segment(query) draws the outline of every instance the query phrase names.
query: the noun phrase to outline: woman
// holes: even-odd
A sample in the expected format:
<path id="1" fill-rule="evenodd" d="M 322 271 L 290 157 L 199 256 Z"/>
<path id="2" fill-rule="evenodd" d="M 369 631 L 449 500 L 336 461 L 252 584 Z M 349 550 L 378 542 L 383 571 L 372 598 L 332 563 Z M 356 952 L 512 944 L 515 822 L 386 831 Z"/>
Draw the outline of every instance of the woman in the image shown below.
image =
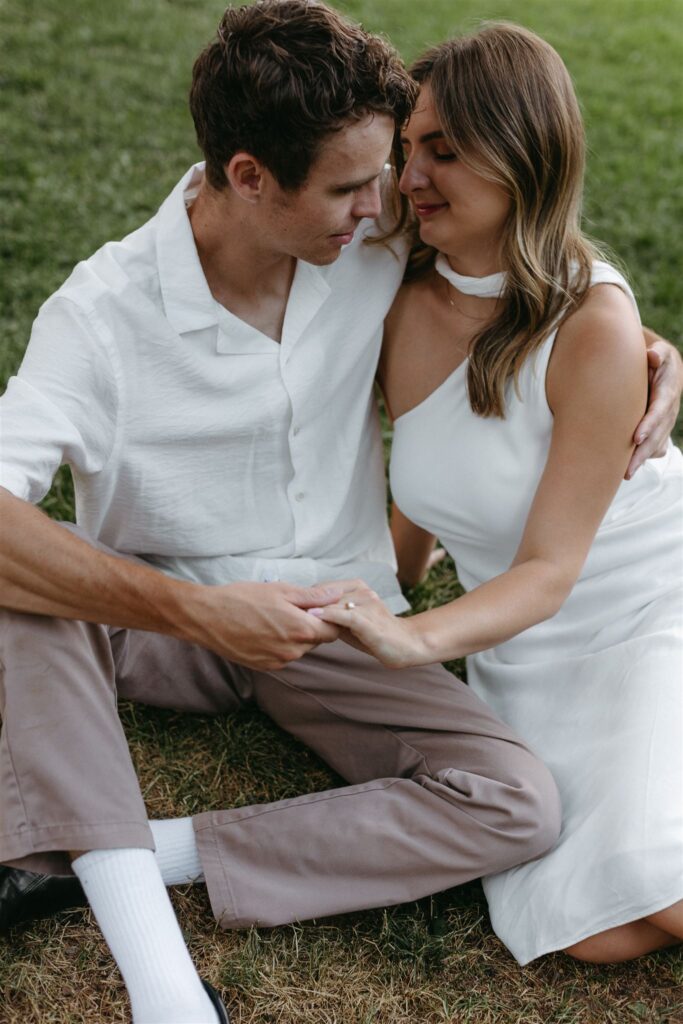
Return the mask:
<path id="1" fill-rule="evenodd" d="M 467 594 L 445 606 L 407 619 L 394 619 L 364 586 L 319 615 L 348 629 L 348 638 L 389 665 L 404 666 L 467 656 L 469 682 L 552 768 L 563 798 L 564 824 L 560 841 L 546 857 L 484 880 L 494 928 L 522 964 L 555 949 L 595 962 L 623 960 L 683 940 L 682 590 L 683 458 L 671 444 L 664 459 L 650 460 L 631 481 L 623 481 L 647 390 L 646 356 L 633 295 L 623 277 L 603 261 L 579 230 L 585 136 L 568 72 L 554 50 L 531 32 L 509 25 L 488 25 L 472 36 L 442 44 L 418 61 L 412 72 L 423 88 L 405 133 L 401 192 L 408 197 L 420 229 L 408 276 L 388 319 L 379 378 L 395 425 L 390 484 L 398 507 L 393 526 L 402 577 L 419 578 L 437 534 L 454 559 Z"/>

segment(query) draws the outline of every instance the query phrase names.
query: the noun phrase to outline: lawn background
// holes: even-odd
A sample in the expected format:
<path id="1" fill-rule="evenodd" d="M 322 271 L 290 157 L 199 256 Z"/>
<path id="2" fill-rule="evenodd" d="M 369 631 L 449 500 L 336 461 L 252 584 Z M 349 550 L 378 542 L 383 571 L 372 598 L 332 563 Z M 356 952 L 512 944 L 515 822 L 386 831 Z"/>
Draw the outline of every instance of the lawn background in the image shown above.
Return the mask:
<path id="1" fill-rule="evenodd" d="M 119 0 L 114 5 L 92 0 L 0 0 L 2 180 L 1 184 L 0 389 L 19 363 L 37 307 L 65 278 L 74 264 L 108 239 L 122 237 L 151 215 L 197 153 L 186 101 L 192 58 L 211 36 L 225 4 L 211 0 Z M 592 1024 L 683 1021 L 683 954 L 668 951 L 622 967 L 590 968 L 554 955 L 520 970 L 492 935 L 477 883 L 445 895 L 441 928 L 427 930 L 423 907 L 401 907 L 301 926 L 232 935 L 215 930 L 203 889 L 180 891 L 174 896 L 199 972 L 224 988 L 235 1022 L 393 1024 Z M 586 214 L 588 232 L 610 244 L 627 265 L 636 288 L 644 321 L 680 344 L 683 309 L 683 117 L 683 2 L 679 0 L 491 0 L 350 0 L 337 5 L 390 36 L 408 61 L 427 45 L 489 17 L 516 20 L 541 33 L 561 51 L 575 79 L 586 117 L 590 150 Z M 278 799 L 335 784 L 327 770 L 257 715 L 247 711 L 227 721 L 125 707 L 123 714 L 151 816 L 186 814 L 200 809 Z M 10 943 L 0 942 L 0 1024 L 79 1024 L 127 1020 L 127 1003 L 118 976 L 87 915 L 74 914 L 15 932 Z M 440 602 L 457 592 L 451 568 L 445 565 L 414 596 L 419 608 Z M 68 477 L 63 473 L 44 505 L 53 516 L 70 519 L 73 507 Z"/>

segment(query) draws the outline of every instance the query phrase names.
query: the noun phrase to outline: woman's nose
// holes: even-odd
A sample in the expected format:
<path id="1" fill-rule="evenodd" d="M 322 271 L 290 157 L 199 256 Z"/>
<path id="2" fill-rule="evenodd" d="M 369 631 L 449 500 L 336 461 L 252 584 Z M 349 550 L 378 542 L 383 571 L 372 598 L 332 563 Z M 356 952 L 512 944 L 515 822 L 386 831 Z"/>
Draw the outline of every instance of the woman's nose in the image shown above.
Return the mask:
<path id="1" fill-rule="evenodd" d="M 430 182 L 428 177 L 421 168 L 419 162 L 413 158 L 409 158 L 405 165 L 399 180 L 399 188 L 402 193 L 407 195 L 414 191 L 424 189 L 429 186 Z"/>

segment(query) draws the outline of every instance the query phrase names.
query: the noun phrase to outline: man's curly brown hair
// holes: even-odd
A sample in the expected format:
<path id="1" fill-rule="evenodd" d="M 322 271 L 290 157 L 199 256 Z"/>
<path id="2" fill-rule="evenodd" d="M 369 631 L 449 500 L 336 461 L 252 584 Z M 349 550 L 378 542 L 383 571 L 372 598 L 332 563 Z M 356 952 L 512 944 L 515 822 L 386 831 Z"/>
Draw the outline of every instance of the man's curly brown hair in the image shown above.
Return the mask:
<path id="1" fill-rule="evenodd" d="M 284 189 L 296 190 L 304 184 L 326 136 L 372 113 L 389 115 L 399 127 L 409 116 L 417 90 L 395 50 L 382 38 L 368 33 L 332 9 L 313 0 L 259 0 L 253 4 L 228 8 L 219 24 L 217 38 L 204 49 L 194 64 L 190 101 L 198 142 L 206 160 L 206 177 L 212 188 L 221 189 L 227 185 L 224 167 L 235 153 L 243 149 L 261 161 Z"/>

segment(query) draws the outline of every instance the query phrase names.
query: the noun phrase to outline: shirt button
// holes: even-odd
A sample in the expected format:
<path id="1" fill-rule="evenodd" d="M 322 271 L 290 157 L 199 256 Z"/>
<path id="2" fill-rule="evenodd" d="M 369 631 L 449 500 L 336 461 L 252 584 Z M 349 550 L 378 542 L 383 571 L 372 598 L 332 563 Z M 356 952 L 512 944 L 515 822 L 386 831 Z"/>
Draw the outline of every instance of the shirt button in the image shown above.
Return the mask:
<path id="1" fill-rule="evenodd" d="M 300 432 L 300 426 L 296 425 L 295 425 L 292 430 L 292 434 L 293 436 L 297 436 Z"/>
<path id="2" fill-rule="evenodd" d="M 295 495 L 295 500 L 298 502 L 304 501 L 303 500 L 305 496 L 304 492 L 299 492 Z"/>

